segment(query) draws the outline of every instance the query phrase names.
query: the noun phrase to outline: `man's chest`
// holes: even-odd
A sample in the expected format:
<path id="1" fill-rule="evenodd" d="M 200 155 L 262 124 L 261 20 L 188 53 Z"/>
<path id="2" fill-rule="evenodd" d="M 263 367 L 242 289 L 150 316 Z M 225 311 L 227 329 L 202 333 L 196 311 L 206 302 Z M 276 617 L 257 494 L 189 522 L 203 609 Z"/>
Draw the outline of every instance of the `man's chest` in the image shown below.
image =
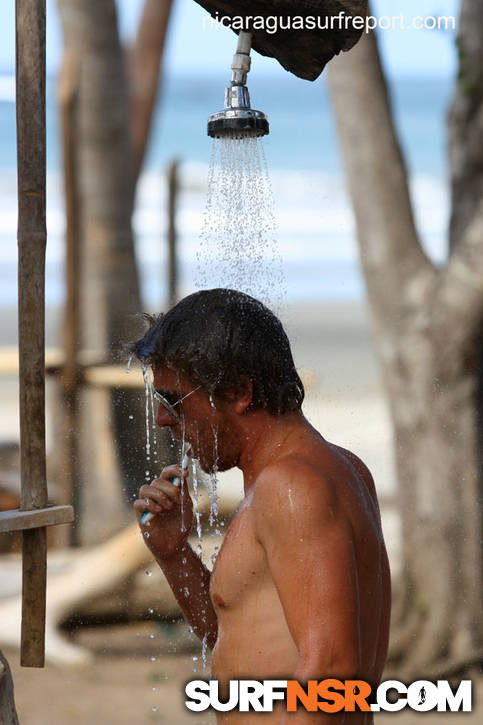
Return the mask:
<path id="1" fill-rule="evenodd" d="M 213 569 L 210 585 L 211 598 L 216 609 L 233 609 L 244 604 L 252 592 L 267 584 L 269 576 L 264 552 L 255 535 L 249 501 L 243 503 L 236 513 L 230 525 L 220 550 Z"/>

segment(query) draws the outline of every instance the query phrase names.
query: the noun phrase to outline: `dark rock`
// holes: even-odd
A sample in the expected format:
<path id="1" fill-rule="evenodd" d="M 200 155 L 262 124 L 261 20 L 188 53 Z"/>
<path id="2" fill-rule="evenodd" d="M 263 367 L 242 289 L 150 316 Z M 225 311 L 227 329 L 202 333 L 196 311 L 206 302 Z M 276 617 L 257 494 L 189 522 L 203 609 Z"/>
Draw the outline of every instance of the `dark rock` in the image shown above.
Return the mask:
<path id="1" fill-rule="evenodd" d="M 351 16 L 365 16 L 367 12 L 367 0 L 246 0 L 239 2 L 232 0 L 195 0 L 215 18 L 225 16 L 231 19 L 240 17 L 257 16 L 276 16 L 283 19 L 283 25 L 287 25 L 287 18 L 315 16 L 320 18 L 320 24 L 323 28 L 328 17 L 328 30 L 320 29 L 280 29 L 273 33 L 248 27 L 242 29 L 251 31 L 253 36 L 252 47 L 261 54 L 277 59 L 285 69 L 303 79 L 314 80 L 319 76 L 328 62 L 341 51 L 347 51 L 355 45 L 362 34 L 362 30 L 356 30 L 349 24 L 347 29 L 334 24 L 334 30 L 330 30 L 330 17 L 338 16 L 342 12 Z M 234 27 L 234 33 L 241 28 Z"/>

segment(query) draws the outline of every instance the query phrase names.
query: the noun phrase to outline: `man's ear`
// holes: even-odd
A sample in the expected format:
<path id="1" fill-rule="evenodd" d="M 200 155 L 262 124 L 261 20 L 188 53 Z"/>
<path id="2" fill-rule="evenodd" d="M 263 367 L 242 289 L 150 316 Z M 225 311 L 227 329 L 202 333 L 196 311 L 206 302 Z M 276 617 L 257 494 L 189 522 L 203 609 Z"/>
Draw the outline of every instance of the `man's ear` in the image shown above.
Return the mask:
<path id="1" fill-rule="evenodd" d="M 253 384 L 251 380 L 247 378 L 243 387 L 237 395 L 235 403 L 235 412 L 240 415 L 243 415 L 247 410 L 251 404 L 253 396 Z"/>

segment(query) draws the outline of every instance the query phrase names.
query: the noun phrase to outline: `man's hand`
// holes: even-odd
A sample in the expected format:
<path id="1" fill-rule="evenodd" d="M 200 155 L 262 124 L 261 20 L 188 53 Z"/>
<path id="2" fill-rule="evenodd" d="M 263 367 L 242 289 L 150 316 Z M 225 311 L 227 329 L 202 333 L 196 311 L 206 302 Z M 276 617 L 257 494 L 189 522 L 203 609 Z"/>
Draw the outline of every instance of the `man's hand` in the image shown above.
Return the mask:
<path id="1" fill-rule="evenodd" d="M 145 524 L 139 524 L 146 544 L 158 560 L 166 560 L 181 550 L 186 544 L 193 520 L 193 506 L 186 482 L 188 471 L 183 471 L 179 465 L 172 465 L 163 469 L 159 478 L 153 480 L 151 484 L 144 484 L 139 491 L 139 497 L 134 503 L 134 507 L 139 523 L 143 512 L 148 511 L 155 516 Z M 176 477 L 182 482 L 179 486 L 173 485 L 172 480 Z"/>
<path id="2" fill-rule="evenodd" d="M 139 497 L 133 505 L 139 522 L 144 512 L 148 511 L 155 516 L 146 524 L 139 523 L 145 542 L 161 567 L 186 619 L 200 639 L 205 641 L 209 647 L 214 647 L 217 635 L 217 618 L 210 599 L 210 573 L 188 544 L 188 537 L 193 521 L 193 506 L 186 482 L 188 471 L 183 471 L 179 465 L 172 465 L 163 469 L 162 474 L 149 485 L 144 485 L 140 488 Z M 174 485 L 172 481 L 176 476 L 181 482 L 179 486 Z"/>

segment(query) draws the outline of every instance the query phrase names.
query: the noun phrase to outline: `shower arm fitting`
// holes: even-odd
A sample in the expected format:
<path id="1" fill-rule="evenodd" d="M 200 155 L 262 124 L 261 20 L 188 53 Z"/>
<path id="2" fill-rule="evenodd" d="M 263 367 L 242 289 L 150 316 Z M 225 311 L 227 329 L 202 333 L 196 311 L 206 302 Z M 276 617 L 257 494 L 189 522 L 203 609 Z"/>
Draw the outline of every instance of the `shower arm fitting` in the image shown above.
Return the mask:
<path id="1" fill-rule="evenodd" d="M 251 33 L 243 31 L 239 31 L 238 40 L 236 51 L 233 57 L 231 68 L 232 69 L 231 80 L 232 86 L 237 85 L 244 86 L 246 83 L 247 75 L 250 70 L 251 62 L 250 55 L 252 39 Z"/>

